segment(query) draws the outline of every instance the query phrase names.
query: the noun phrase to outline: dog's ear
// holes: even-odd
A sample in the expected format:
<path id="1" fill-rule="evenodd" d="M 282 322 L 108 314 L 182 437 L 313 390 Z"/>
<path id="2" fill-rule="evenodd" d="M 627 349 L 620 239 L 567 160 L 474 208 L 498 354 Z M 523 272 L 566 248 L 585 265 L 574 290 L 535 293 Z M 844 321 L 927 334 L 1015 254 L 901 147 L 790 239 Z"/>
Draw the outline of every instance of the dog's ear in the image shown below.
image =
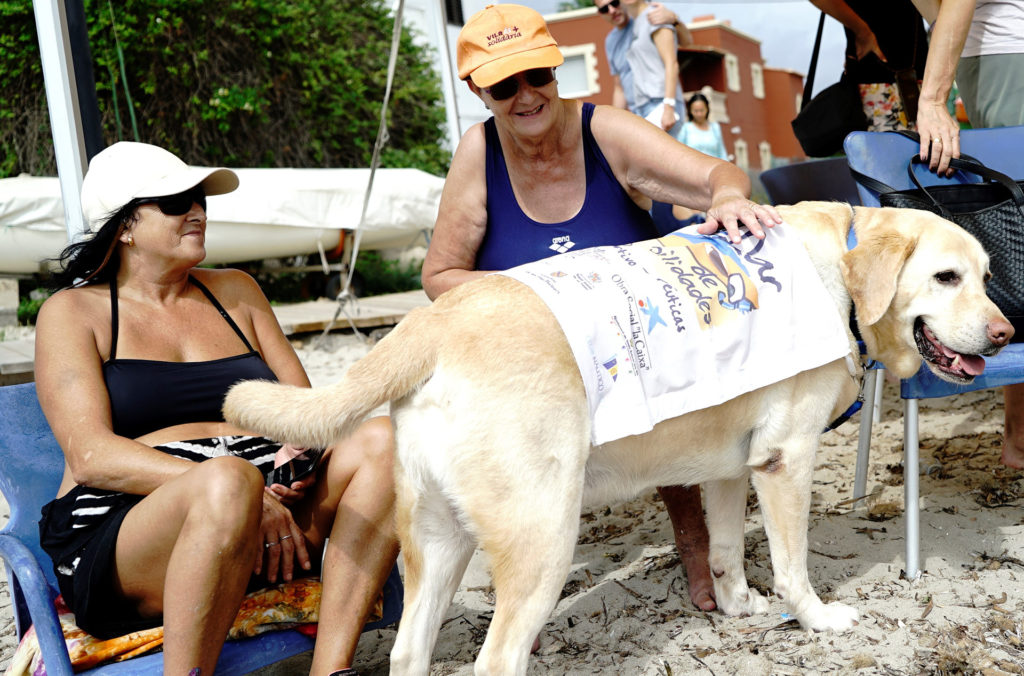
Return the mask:
<path id="1" fill-rule="evenodd" d="M 855 248 L 847 252 L 840 261 L 840 267 L 845 285 L 853 300 L 856 310 L 858 323 L 864 326 L 871 326 L 880 320 L 891 304 L 896 292 L 898 279 L 904 264 L 915 248 L 916 241 L 894 230 L 874 233 L 860 241 Z"/>

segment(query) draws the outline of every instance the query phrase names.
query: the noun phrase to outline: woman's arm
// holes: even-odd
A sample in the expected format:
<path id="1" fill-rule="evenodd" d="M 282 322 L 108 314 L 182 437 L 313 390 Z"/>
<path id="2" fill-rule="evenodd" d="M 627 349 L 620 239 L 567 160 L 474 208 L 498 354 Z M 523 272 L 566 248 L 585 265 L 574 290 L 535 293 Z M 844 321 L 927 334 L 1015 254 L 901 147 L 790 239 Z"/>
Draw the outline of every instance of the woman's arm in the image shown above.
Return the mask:
<path id="1" fill-rule="evenodd" d="M 170 479 L 188 470 L 193 464 L 113 433 L 112 418 L 95 327 L 109 323 L 109 297 L 103 287 L 66 290 L 56 294 L 45 302 L 37 319 L 35 345 L 35 376 L 40 403 L 55 436 L 62 449 L 74 483 L 137 494 L 148 494 Z"/>
<path id="2" fill-rule="evenodd" d="M 855 59 L 860 60 L 873 52 L 881 61 L 885 62 L 886 58 L 877 42 L 876 37 L 870 28 L 862 18 L 854 12 L 844 0 L 811 0 L 812 4 L 837 20 L 853 32 L 855 39 Z"/>
<path id="3" fill-rule="evenodd" d="M 598 106 L 592 119 L 591 128 L 597 142 L 617 178 L 638 205 L 649 209 L 651 199 L 707 212 L 708 220 L 701 232 L 712 232 L 720 226 L 725 227 L 735 242 L 739 238 L 738 223 L 746 225 L 756 236 L 764 237 L 762 224 L 769 227 L 782 221 L 773 207 L 755 204 L 749 200 L 750 184 L 745 172 L 732 164 L 691 149 L 653 127 L 640 118 L 607 106 Z"/>
<path id="4" fill-rule="evenodd" d="M 422 284 L 431 301 L 451 288 L 484 276 L 487 272 L 475 270 L 476 255 L 482 243 L 487 226 L 486 145 L 483 124 L 477 124 L 468 130 L 461 140 L 453 158 L 445 183 L 431 241 L 422 269 Z"/>
<path id="5" fill-rule="evenodd" d="M 959 138 L 959 125 L 949 113 L 946 105 L 972 19 L 976 0 L 942 0 L 939 6 L 938 15 L 932 27 L 925 71 L 921 87 L 916 125 L 920 138 L 920 155 L 922 159 L 928 158 L 930 146 L 933 150 L 928 167 L 941 173 L 947 171 L 950 158 L 960 157 Z"/>
<path id="6" fill-rule="evenodd" d="M 679 86 L 679 75 L 675 32 L 667 28 L 659 28 L 651 35 L 665 68 L 665 78 L 664 99 L 674 102 L 677 87 Z M 670 130 L 678 120 L 674 105 L 663 105 L 662 110 L 662 119 L 661 126 L 666 131 Z"/>

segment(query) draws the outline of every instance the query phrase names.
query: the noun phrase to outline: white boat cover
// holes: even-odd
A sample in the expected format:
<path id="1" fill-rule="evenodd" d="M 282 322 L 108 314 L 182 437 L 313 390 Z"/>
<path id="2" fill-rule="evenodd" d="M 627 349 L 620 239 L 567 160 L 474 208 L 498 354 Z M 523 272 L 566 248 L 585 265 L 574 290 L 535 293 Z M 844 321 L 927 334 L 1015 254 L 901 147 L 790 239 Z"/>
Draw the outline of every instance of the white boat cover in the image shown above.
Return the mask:
<path id="1" fill-rule="evenodd" d="M 370 169 L 258 169 L 236 169 L 241 183 L 234 193 L 208 198 L 207 263 L 228 263 L 313 253 L 321 247 L 329 251 L 337 246 L 343 231 L 358 229 Z M 39 261 L 56 256 L 66 244 L 66 229 L 58 178 L 22 176 L 0 180 L 0 273 L 32 273 L 39 270 Z M 376 249 L 407 246 L 423 241 L 423 233 L 433 228 L 444 180 L 417 169 L 377 169 L 363 227 L 361 249 Z"/>

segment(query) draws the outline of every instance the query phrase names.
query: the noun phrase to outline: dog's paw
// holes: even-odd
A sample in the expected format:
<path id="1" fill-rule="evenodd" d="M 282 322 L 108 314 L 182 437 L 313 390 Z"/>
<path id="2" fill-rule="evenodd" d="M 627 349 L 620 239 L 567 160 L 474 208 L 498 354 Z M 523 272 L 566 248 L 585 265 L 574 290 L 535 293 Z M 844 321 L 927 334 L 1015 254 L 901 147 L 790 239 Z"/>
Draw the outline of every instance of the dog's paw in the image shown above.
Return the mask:
<path id="1" fill-rule="evenodd" d="M 859 615 L 858 611 L 853 607 L 836 602 L 825 604 L 818 602 L 814 608 L 800 615 L 798 619 L 803 628 L 816 631 L 845 631 L 850 629 L 855 625 Z"/>
<path id="2" fill-rule="evenodd" d="M 769 607 L 769 601 L 755 590 L 747 588 L 736 594 L 721 594 L 716 589 L 716 602 L 720 610 L 729 616 L 748 616 L 767 612 Z"/>

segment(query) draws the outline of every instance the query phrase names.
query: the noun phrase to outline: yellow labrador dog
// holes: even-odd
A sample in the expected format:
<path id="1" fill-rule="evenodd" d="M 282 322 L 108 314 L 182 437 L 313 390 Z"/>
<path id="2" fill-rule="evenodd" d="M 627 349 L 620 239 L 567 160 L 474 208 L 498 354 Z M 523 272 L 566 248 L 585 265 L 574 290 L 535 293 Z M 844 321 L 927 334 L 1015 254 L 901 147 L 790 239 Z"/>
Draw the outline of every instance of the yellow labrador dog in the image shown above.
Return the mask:
<path id="1" fill-rule="evenodd" d="M 426 674 L 439 627 L 476 545 L 489 555 L 497 601 L 494 616 L 477 662 L 477 674 L 524 674 L 531 644 L 555 606 L 571 564 L 582 504 L 628 499 L 656 485 L 704 483 L 716 598 L 725 614 L 744 615 L 767 611 L 768 601 L 746 585 L 743 558 L 744 509 L 748 477 L 756 487 L 770 546 L 776 594 L 805 629 L 843 631 L 853 626 L 859 614 L 849 605 L 821 602 L 806 575 L 807 527 L 815 451 L 824 425 L 856 397 L 856 383 L 843 358 L 723 403 L 659 423 L 648 433 L 592 447 L 588 407 L 580 372 L 556 319 L 530 288 L 505 276 L 490 276 L 446 293 L 431 306 L 413 311 L 336 385 L 309 390 L 256 382 L 237 384 L 225 402 L 226 419 L 247 429 L 306 446 L 322 447 L 350 433 L 368 412 L 389 401 L 396 432 L 398 525 L 405 565 L 405 607 L 392 655 L 392 674 Z M 806 203 L 779 208 L 787 227 L 796 229 L 839 312 L 848 317 L 852 300 L 869 355 L 903 378 L 917 372 L 922 360 L 943 379 L 965 382 L 984 367 L 980 355 L 995 355 L 1008 341 L 1014 329 L 984 293 L 989 259 L 977 241 L 955 225 L 923 211 L 855 208 L 839 203 Z M 859 244 L 851 252 L 845 247 L 852 217 Z"/>

